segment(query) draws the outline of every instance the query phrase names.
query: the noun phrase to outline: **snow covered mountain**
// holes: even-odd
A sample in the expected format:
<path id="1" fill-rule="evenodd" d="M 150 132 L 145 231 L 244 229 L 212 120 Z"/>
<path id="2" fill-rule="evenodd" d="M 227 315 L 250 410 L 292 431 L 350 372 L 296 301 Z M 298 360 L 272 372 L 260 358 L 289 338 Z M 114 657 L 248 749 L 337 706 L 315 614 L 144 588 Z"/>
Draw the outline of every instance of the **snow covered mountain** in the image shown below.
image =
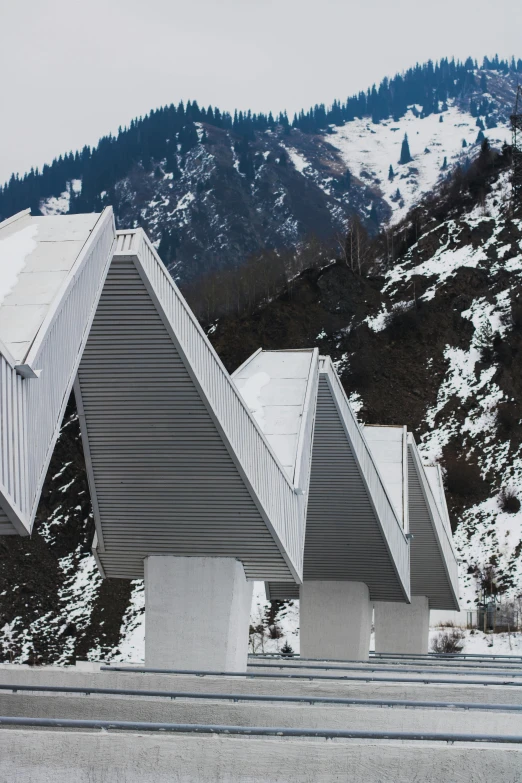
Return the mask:
<path id="1" fill-rule="evenodd" d="M 20 181 L 14 177 L 0 193 L 0 218 L 29 206 L 46 214 L 93 211 L 112 203 L 120 228 L 142 225 L 159 247 L 175 278 L 182 282 L 201 277 L 212 270 L 241 265 L 248 257 L 271 249 L 293 248 L 313 236 L 330 243 L 345 232 L 351 215 L 357 214 L 371 233 L 399 219 L 458 164 L 466 167 L 479 150 L 483 132 L 495 147 L 510 139 L 507 125 L 522 64 L 486 60 L 482 69 L 470 61 L 464 65 L 443 61 L 434 68 L 432 62 L 399 76 L 331 108 L 318 107 L 288 123 L 286 116 L 222 115 L 216 110 L 200 110 L 196 103 L 155 111 L 115 137 L 102 138 L 97 148 L 62 158 L 39 174 L 32 172 Z M 411 160 L 401 164 L 401 147 L 407 133 Z"/>

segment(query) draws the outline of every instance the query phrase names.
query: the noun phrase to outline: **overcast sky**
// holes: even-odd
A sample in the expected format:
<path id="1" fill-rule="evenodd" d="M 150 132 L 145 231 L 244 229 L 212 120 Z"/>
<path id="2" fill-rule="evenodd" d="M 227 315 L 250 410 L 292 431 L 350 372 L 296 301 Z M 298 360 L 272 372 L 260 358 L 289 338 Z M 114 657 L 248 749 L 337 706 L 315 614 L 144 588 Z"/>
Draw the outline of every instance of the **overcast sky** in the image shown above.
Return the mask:
<path id="1" fill-rule="evenodd" d="M 23 172 L 69 150 L 95 143 L 103 135 L 158 106 L 190 98 L 225 109 L 242 108 L 291 112 L 302 107 L 347 96 L 417 62 L 448 56 L 481 58 L 484 54 L 522 57 L 522 0 L 293 0 L 7 0 L 0 0 L 0 73 L 2 77 L 0 128 L 0 183 L 14 171 Z"/>

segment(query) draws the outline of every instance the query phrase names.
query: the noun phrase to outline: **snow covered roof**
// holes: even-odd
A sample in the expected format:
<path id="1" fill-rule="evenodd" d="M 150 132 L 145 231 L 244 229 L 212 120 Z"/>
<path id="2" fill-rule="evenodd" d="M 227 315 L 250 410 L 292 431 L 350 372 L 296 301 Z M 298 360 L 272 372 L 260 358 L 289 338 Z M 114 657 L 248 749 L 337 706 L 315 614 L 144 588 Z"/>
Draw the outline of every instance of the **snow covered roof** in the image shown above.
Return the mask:
<path id="1" fill-rule="evenodd" d="M 364 425 L 364 435 L 369 445 L 390 499 L 399 519 L 402 520 L 403 529 L 408 533 L 408 512 L 407 491 L 408 487 L 407 440 L 407 427 L 401 426 Z"/>
<path id="2" fill-rule="evenodd" d="M 100 218 L 99 214 L 90 214 L 44 217 L 31 215 L 27 209 L 0 224 L 0 352 L 17 364 L 22 364 L 54 301 L 59 295 L 82 249 Z"/>
<path id="3" fill-rule="evenodd" d="M 0 223 L 0 535 L 30 534 L 42 487 L 90 325 L 110 262 L 115 235 L 113 210 L 108 208 L 101 214 L 43 217 L 32 217 L 28 210 Z"/>
<path id="4" fill-rule="evenodd" d="M 315 415 L 315 399 L 317 391 L 318 359 L 318 349 L 267 351 L 260 349 L 233 373 L 232 377 L 239 391 L 282 465 L 291 481 L 299 485 L 299 456 L 302 452 L 303 440 L 308 432 L 311 440 Z"/>

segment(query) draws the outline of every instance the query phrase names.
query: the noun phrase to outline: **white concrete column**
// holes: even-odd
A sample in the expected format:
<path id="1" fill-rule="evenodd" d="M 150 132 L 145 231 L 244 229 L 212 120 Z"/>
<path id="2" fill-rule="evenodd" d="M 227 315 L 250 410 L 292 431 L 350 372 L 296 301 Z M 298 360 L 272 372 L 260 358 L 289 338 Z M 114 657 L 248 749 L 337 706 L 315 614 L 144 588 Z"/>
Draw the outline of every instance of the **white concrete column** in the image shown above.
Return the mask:
<path id="1" fill-rule="evenodd" d="M 352 660 L 367 660 L 369 652 L 372 617 L 372 606 L 367 585 L 361 582 L 311 580 L 303 583 L 300 588 L 300 653 L 303 658 L 314 658 Z"/>
<path id="2" fill-rule="evenodd" d="M 375 628 L 375 652 L 426 654 L 429 650 L 429 599 L 424 596 L 412 596 L 411 604 L 390 602 L 375 602 L 374 606 L 375 612 L 374 620 Z"/>
<path id="3" fill-rule="evenodd" d="M 145 561 L 145 665 L 152 668 L 191 669 L 226 671 L 245 671 L 247 663 L 249 628 L 253 583 L 246 580 L 243 565 L 233 558 L 156 556 L 149 556 Z"/>

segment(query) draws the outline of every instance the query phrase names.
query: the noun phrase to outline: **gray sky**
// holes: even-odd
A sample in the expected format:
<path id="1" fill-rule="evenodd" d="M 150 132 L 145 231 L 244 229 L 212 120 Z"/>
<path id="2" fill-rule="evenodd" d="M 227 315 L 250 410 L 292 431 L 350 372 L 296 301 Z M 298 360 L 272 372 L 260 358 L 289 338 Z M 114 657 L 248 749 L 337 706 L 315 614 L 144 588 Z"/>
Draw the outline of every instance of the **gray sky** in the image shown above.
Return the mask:
<path id="1" fill-rule="evenodd" d="M 279 0 L 38 0 L 0 0 L 0 72 L 2 76 L 2 113 L 0 125 L 0 183 L 14 171 L 23 172 L 69 150 L 75 150 L 160 105 L 189 98 L 224 109 L 243 108 L 290 111 L 349 95 L 420 61 L 448 56 L 481 58 L 484 54 L 522 57 L 522 0 Z"/>

